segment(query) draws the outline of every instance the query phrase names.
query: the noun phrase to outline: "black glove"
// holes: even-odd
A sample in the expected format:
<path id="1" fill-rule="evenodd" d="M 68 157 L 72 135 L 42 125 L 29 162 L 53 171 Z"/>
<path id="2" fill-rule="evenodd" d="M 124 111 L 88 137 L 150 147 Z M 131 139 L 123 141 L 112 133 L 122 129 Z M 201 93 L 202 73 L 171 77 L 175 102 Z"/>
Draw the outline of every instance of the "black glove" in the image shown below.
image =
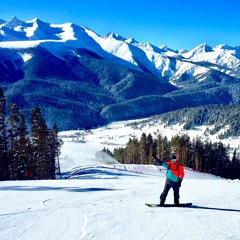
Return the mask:
<path id="1" fill-rule="evenodd" d="M 155 165 L 159 164 L 159 159 L 155 156 L 157 155 L 152 155 L 153 164 Z"/>
<path id="2" fill-rule="evenodd" d="M 153 157 L 153 165 L 158 165 L 158 163 L 157 159 L 154 159 Z"/>
<path id="3" fill-rule="evenodd" d="M 178 184 L 179 187 L 181 187 L 182 179 L 179 179 Z"/>

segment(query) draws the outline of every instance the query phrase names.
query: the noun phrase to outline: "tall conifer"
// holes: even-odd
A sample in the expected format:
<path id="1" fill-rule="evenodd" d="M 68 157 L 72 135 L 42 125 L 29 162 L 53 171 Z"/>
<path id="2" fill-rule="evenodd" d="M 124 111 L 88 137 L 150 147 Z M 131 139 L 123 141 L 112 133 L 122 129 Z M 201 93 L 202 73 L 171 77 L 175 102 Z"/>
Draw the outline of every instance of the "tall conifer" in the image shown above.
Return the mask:
<path id="1" fill-rule="evenodd" d="M 7 138 L 6 125 L 5 116 L 6 100 L 5 96 L 1 87 L 0 88 L 0 179 L 3 180 L 9 179 L 9 174 L 8 167 L 9 165 L 7 147 Z"/>

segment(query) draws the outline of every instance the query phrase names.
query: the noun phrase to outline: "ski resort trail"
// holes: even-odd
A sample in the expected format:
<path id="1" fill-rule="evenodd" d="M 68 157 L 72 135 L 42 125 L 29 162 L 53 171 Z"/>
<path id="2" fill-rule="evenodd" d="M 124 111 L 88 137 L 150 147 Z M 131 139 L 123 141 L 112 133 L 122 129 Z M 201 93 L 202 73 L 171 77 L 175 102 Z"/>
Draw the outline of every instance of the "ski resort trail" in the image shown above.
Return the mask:
<path id="1" fill-rule="evenodd" d="M 193 202 L 194 206 L 190 208 L 148 208 L 144 202 L 157 203 L 165 181 L 165 171 L 153 166 L 137 166 L 138 172 L 135 165 L 116 165 L 114 166 L 90 166 L 91 171 L 87 172 L 88 167 L 84 168 L 85 174 L 81 174 L 81 169 L 67 179 L 58 180 L 12 181 L 1 182 L 0 191 L 0 199 L 2 203 L 0 207 L 0 218 L 1 224 L 0 228 L 1 240 L 26 240 L 39 239 L 52 240 L 56 239 L 63 240 L 95 239 L 99 240 L 108 239 L 129 239 L 133 240 L 160 239 L 202 239 L 223 240 L 227 239 L 240 240 L 240 199 L 239 195 L 240 185 L 239 181 L 226 180 L 208 174 L 192 172 L 186 169 L 186 175 L 181 188 L 181 202 Z M 166 203 L 173 203 L 173 194 L 170 190 Z"/>

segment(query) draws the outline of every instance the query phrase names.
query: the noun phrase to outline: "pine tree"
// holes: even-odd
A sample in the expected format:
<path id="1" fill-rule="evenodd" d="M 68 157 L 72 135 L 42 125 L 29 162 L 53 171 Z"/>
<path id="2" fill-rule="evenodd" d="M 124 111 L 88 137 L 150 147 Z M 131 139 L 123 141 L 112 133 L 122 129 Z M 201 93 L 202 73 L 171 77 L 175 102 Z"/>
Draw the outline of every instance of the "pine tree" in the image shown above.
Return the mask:
<path id="1" fill-rule="evenodd" d="M 11 103 L 10 106 L 10 114 L 8 119 L 9 125 L 9 145 L 8 156 L 10 164 L 9 166 L 10 174 L 10 178 L 13 179 L 24 179 L 26 171 L 27 171 L 26 156 L 24 158 L 24 149 L 26 142 L 25 142 L 23 146 L 23 138 L 26 139 L 26 128 L 25 119 L 23 114 L 16 105 L 15 103 Z M 24 130 L 22 127 L 24 123 Z"/>
<path id="2" fill-rule="evenodd" d="M 147 155 L 146 164 L 148 164 L 152 163 L 153 146 L 153 138 L 151 134 L 149 133 L 146 140 L 146 147 Z"/>
<path id="3" fill-rule="evenodd" d="M 58 129 L 56 123 L 55 123 L 53 127 L 52 133 L 51 146 L 52 151 L 51 160 L 51 178 L 54 179 L 55 177 L 55 175 L 59 175 L 61 173 L 60 168 L 59 157 L 61 152 L 60 151 L 61 147 L 63 143 L 62 139 L 59 138 L 58 133 Z"/>
<path id="4" fill-rule="evenodd" d="M 162 160 L 168 161 L 166 160 L 168 160 L 170 155 L 171 155 L 171 148 L 170 143 L 167 138 L 166 136 L 164 137 L 163 138 L 163 156 Z"/>
<path id="5" fill-rule="evenodd" d="M 142 133 L 142 134 L 139 144 L 139 153 L 141 164 L 146 164 L 147 162 L 147 138 L 145 133 Z"/>
<path id="6" fill-rule="evenodd" d="M 19 153 L 20 153 L 19 158 L 19 162 L 18 167 L 19 165 L 18 174 L 18 179 L 32 179 L 33 175 L 33 171 L 30 167 L 30 163 L 29 161 L 31 158 L 31 149 L 30 140 L 28 136 L 28 132 L 24 113 L 22 109 L 20 112 L 20 122 L 18 132 L 19 130 L 19 137 L 18 141 Z"/>
<path id="7" fill-rule="evenodd" d="M 158 135 L 158 137 L 156 141 L 156 155 L 158 158 L 163 160 L 164 150 L 164 144 L 163 139 L 161 135 Z"/>
<path id="8" fill-rule="evenodd" d="M 10 106 L 10 114 L 8 119 L 9 127 L 9 142 L 8 157 L 10 165 L 9 166 L 10 178 L 13 179 L 24 179 L 28 178 L 28 170 L 29 172 L 28 165 L 28 161 L 30 154 L 30 145 L 29 140 L 27 136 L 27 128 L 23 111 L 18 108 L 15 103 L 11 103 Z"/>
<path id="9" fill-rule="evenodd" d="M 214 161 L 213 154 L 213 150 L 212 143 L 211 141 L 207 141 L 206 143 L 205 141 L 204 150 L 204 155 L 205 161 L 204 172 L 206 173 L 210 173 L 211 166 L 213 161 Z"/>
<path id="10" fill-rule="evenodd" d="M 5 96 L 1 87 L 0 88 L 0 180 L 5 180 L 9 179 L 9 173 L 8 168 L 9 164 L 8 157 L 8 148 L 6 126 L 5 116 L 6 100 Z"/>
<path id="11" fill-rule="evenodd" d="M 237 155 L 237 153 L 236 148 L 233 153 L 231 164 L 231 178 L 234 179 L 240 179 L 240 161 Z"/>
<path id="12" fill-rule="evenodd" d="M 153 164 L 153 157 L 152 157 L 154 152 L 153 147 L 151 144 L 149 151 L 148 158 L 148 164 L 151 165 Z"/>
<path id="13" fill-rule="evenodd" d="M 36 178 L 41 179 L 47 179 L 51 178 L 51 145 L 49 144 L 50 140 L 50 135 L 49 130 L 46 125 L 45 120 L 42 115 L 41 110 L 39 107 L 34 107 L 31 113 L 30 119 L 31 123 L 31 137 L 30 135 L 31 143 L 32 155 L 31 162 L 31 166 L 33 169 L 33 173 Z"/>
<path id="14" fill-rule="evenodd" d="M 120 163 L 124 164 L 125 163 L 123 155 L 124 148 L 115 148 L 113 153 L 113 157 Z"/>
<path id="15" fill-rule="evenodd" d="M 194 170 L 197 171 L 201 171 L 202 167 L 203 149 L 203 144 L 200 138 L 201 137 L 195 137 L 197 138 L 193 140 L 193 144 L 195 149 L 194 150 L 195 154 L 194 155 Z"/>
<path id="16" fill-rule="evenodd" d="M 126 152 L 127 158 L 125 162 L 129 163 L 130 164 L 139 164 L 140 162 L 138 151 L 138 147 L 139 143 L 138 144 L 138 139 L 135 138 L 133 139 L 130 138 L 126 146 Z"/>
<path id="17" fill-rule="evenodd" d="M 188 154 L 187 154 L 190 143 L 190 138 L 187 134 L 183 134 L 181 137 L 181 156 L 180 156 L 182 164 L 186 166 L 188 165 Z"/>
<path id="18" fill-rule="evenodd" d="M 172 153 L 178 157 L 180 156 L 181 146 L 181 139 L 180 135 L 176 135 L 172 137 L 171 141 L 171 145 Z"/>
<path id="19" fill-rule="evenodd" d="M 216 150 L 215 153 L 216 168 L 216 175 L 223 177 L 228 177 L 227 175 L 229 164 L 229 157 L 227 151 L 227 150 L 224 146 L 222 142 L 217 142 L 219 143 L 214 143 L 215 149 Z"/>
<path id="20" fill-rule="evenodd" d="M 153 150 L 156 155 L 159 159 L 164 160 L 166 161 L 169 157 L 170 153 L 170 145 L 168 140 L 166 136 L 164 137 L 160 135 L 159 134 L 157 138 L 154 142 L 153 140 Z M 155 148 L 156 146 L 156 150 Z"/>

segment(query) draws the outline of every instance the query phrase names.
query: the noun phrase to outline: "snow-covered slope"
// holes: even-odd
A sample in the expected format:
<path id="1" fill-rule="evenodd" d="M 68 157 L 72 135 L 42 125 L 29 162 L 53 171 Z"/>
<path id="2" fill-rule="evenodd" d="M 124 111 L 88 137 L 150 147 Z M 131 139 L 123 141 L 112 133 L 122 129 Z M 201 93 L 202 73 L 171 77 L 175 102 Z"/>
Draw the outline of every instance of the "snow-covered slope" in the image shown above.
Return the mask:
<path id="1" fill-rule="evenodd" d="M 2 240 L 26 240 L 30 239 L 41 240 L 53 240 L 57 239 L 66 240 L 77 240 L 81 239 L 90 240 L 121 239 L 138 240 L 154 239 L 165 240 L 170 239 L 174 240 L 181 239 L 188 240 L 197 239 L 220 240 L 231 239 L 238 240 L 240 235 L 239 220 L 240 207 L 239 202 L 239 191 L 240 183 L 236 181 L 229 181 L 206 174 L 196 173 L 186 170 L 186 175 L 181 188 L 181 202 L 193 202 L 193 208 L 148 208 L 145 203 L 158 203 L 160 194 L 164 186 L 166 172 L 153 166 L 140 166 L 118 165 L 98 166 L 85 167 L 85 174 L 79 175 L 78 179 L 14 181 L 1 182 L 0 191 L 0 217 L 1 223 L 0 232 Z M 172 189 L 167 197 L 167 203 L 173 203 Z M 89 175 L 87 170 L 91 170 Z"/>
<path id="2" fill-rule="evenodd" d="M 194 239 L 203 240 L 207 239 L 212 240 L 239 239 L 240 233 L 239 225 L 240 221 L 239 190 L 240 184 L 239 180 L 227 180 L 209 174 L 193 172 L 189 169 L 185 169 L 186 176 L 182 184 L 180 202 L 193 202 L 193 208 L 148 208 L 145 203 L 158 203 L 160 194 L 164 186 L 166 174 L 165 168 L 148 165 L 123 165 L 118 163 L 104 164 L 92 160 L 96 152 L 107 146 L 111 150 L 115 147 L 124 146 L 130 137 L 139 137 L 143 132 L 150 133 L 158 132 L 169 137 L 180 131 L 181 126 L 174 125 L 170 128 L 161 126 L 147 125 L 140 129 L 132 129 L 126 126 L 126 122 L 119 122 L 90 131 L 77 131 L 60 132 L 61 137 L 65 139 L 60 160 L 61 170 L 74 168 L 69 179 L 51 180 L 9 181 L 1 182 L 0 191 L 0 219 L 1 223 L 0 232 L 1 240 L 25 240 L 30 239 L 43 240 L 53 240 L 57 239 L 66 240 L 84 239 L 89 240 L 121 239 L 140 240 L 153 239 L 166 240 L 170 239 L 175 240 L 179 239 L 190 240 Z M 188 131 L 189 136 L 201 135 L 202 128 L 195 131 Z M 173 194 L 171 189 L 167 198 L 167 203 L 173 203 Z M 239 143 L 239 140 L 228 142 L 233 145 Z"/>
<path id="3" fill-rule="evenodd" d="M 156 47 L 149 43 L 138 43 L 134 38 L 127 39 L 115 33 L 110 33 L 103 37 L 91 30 L 84 27 L 78 26 L 72 23 L 58 24 L 46 23 L 36 18 L 25 22 L 14 17 L 8 21 L 0 21 L 0 48 L 27 48 L 36 46 L 40 44 L 49 50 L 55 55 L 60 56 L 59 51 L 62 51 L 63 46 L 74 48 L 84 48 L 92 51 L 103 57 L 123 65 L 131 67 L 140 71 L 151 73 L 161 78 L 164 78 L 175 84 L 178 84 L 177 80 L 187 74 L 187 79 L 194 77 L 199 78 L 200 82 L 206 80 L 200 76 L 213 69 L 233 77 L 238 76 L 240 64 L 240 47 L 232 47 L 225 45 L 213 46 L 209 46 L 205 43 L 198 46 L 194 49 L 190 51 L 183 50 L 179 51 L 174 51 L 166 46 Z"/>

